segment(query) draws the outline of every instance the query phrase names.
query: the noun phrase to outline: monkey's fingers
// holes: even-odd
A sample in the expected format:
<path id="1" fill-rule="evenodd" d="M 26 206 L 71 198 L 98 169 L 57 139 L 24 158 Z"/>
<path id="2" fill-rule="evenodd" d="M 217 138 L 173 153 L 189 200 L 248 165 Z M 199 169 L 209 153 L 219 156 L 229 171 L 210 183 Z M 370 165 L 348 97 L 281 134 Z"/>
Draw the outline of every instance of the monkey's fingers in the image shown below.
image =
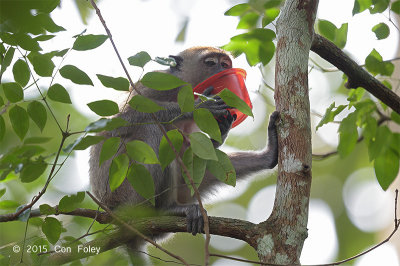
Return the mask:
<path id="1" fill-rule="evenodd" d="M 207 88 L 203 91 L 202 95 L 203 94 L 205 96 L 210 96 L 212 91 L 215 89 L 213 88 L 215 87 L 211 86 Z"/>
<path id="2" fill-rule="evenodd" d="M 276 125 L 275 124 L 280 115 L 278 111 L 274 111 L 270 116 L 270 118 L 268 128 L 274 128 Z"/>

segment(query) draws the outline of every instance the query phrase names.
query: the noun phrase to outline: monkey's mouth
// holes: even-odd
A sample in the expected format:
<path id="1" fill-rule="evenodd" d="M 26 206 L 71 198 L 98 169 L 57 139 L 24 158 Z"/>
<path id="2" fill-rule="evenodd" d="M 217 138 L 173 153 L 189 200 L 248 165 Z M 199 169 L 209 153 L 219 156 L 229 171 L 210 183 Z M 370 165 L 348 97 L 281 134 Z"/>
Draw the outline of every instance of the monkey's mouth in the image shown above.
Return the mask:
<path id="1" fill-rule="evenodd" d="M 252 110 L 252 105 L 247 89 L 245 85 L 246 72 L 244 69 L 236 68 L 231 68 L 220 72 L 214 75 L 197 85 L 192 91 L 196 93 L 201 94 L 205 91 L 204 90 L 210 87 L 215 88 L 212 92 L 213 95 L 217 94 L 221 91 L 226 88 L 234 93 L 248 105 Z M 232 127 L 233 128 L 238 125 L 246 119 L 247 115 L 243 114 L 243 113 L 236 109 L 229 109 L 230 114 L 237 117 L 235 121 L 233 122 Z M 197 98 L 196 94 L 194 98 Z"/>

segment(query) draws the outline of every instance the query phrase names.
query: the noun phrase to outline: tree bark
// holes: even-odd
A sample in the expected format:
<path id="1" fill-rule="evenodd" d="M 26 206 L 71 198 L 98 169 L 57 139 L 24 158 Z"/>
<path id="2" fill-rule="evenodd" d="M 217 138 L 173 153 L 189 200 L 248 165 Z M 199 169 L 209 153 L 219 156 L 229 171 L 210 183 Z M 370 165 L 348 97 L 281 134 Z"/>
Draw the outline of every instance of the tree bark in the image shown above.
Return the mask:
<path id="1" fill-rule="evenodd" d="M 280 123 L 278 127 L 279 151 L 279 162 L 276 197 L 272 214 L 265 223 L 266 234 L 257 241 L 257 249 L 259 257 L 262 262 L 281 264 L 298 264 L 304 241 L 307 235 L 308 210 L 311 182 L 312 149 L 311 142 L 310 107 L 308 93 L 308 58 L 314 34 L 313 28 L 318 4 L 318 0 L 293 0 L 286 1 L 277 23 L 277 40 L 275 82 L 275 96 L 276 106 L 281 116 Z"/>

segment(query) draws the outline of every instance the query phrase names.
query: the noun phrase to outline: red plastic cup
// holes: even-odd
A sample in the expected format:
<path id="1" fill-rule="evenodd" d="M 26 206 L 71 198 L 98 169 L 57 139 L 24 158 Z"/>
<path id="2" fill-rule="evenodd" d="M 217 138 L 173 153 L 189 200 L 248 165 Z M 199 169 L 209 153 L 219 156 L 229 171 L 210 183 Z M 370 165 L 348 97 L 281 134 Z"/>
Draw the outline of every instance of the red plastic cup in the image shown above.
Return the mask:
<path id="1" fill-rule="evenodd" d="M 211 86 L 215 89 L 210 94 L 216 94 L 226 88 L 233 92 L 240 98 L 247 103 L 247 104 L 252 110 L 252 103 L 251 103 L 247 89 L 245 85 L 246 72 L 244 69 L 236 68 L 232 68 L 220 72 L 212 76 L 199 84 L 194 88 L 193 87 L 193 91 L 202 95 L 203 91 Z M 230 114 L 238 116 L 234 122 L 233 121 L 232 128 L 238 125 L 246 119 L 247 115 L 244 114 L 236 109 L 229 109 Z M 199 96 L 195 95 L 195 99 Z"/>

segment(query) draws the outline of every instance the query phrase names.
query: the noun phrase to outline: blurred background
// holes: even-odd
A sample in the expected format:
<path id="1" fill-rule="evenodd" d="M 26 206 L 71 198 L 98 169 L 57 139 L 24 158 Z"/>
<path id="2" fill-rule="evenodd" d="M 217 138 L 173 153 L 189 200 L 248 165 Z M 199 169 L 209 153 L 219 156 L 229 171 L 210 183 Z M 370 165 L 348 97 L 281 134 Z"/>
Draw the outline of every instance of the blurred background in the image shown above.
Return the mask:
<path id="1" fill-rule="evenodd" d="M 348 258 L 370 247 L 386 238 L 393 229 L 394 211 L 394 190 L 400 187 L 398 178 L 385 193 L 378 183 L 364 143 L 359 143 L 351 155 L 344 159 L 334 155 L 322 160 L 313 160 L 313 177 L 308 228 L 310 233 L 304 245 L 301 264 L 320 264 Z M 240 33 L 236 28 L 237 17 L 222 16 L 226 10 L 243 1 L 223 0 L 219 1 L 207 0 L 121 0 L 115 1 L 101 0 L 98 5 L 111 32 L 123 59 L 145 50 L 153 57 L 172 55 L 192 46 L 221 46 L 228 43 L 231 37 Z M 383 14 L 371 15 L 365 12 L 352 17 L 353 1 L 341 0 L 334 1 L 320 0 L 318 18 L 331 21 L 338 27 L 345 22 L 349 23 L 348 40 L 344 50 L 361 65 L 374 47 L 386 61 L 400 56 L 399 33 L 399 17 L 391 17 L 397 28 L 390 24 L 391 36 L 384 40 L 377 40 L 371 29 L 376 23 L 389 21 Z M 264 67 L 249 67 L 243 55 L 234 60 L 234 67 L 244 68 L 248 74 L 246 83 L 254 108 L 254 119 L 249 118 L 233 130 L 223 147 L 224 151 L 261 149 L 265 146 L 268 115 L 275 110 L 273 97 L 274 77 L 274 59 Z M 237 218 L 257 223 L 265 220 L 271 212 L 275 194 L 276 170 L 270 170 L 238 184 L 235 188 L 224 186 L 206 202 L 209 215 Z M 348 92 L 343 86 L 342 73 L 337 71 L 324 73 L 316 68 L 310 67 L 309 83 L 313 130 L 313 153 L 322 154 L 336 150 L 338 141 L 337 124 L 331 123 L 315 131 L 315 127 L 331 103 L 345 104 Z M 51 40 L 40 44 L 46 51 L 62 47 L 68 48 L 74 43 L 73 36 L 85 30 L 87 34 L 105 34 L 99 19 L 84 0 L 61 1 L 61 6 L 51 13 L 53 20 L 67 30 Z M 94 86 L 77 86 L 57 75 L 55 82 L 60 78 L 71 96 L 73 106 L 51 103 L 58 118 L 65 123 L 66 114 L 71 114 L 71 130 L 83 130 L 88 123 L 99 118 L 85 104 L 96 100 L 109 99 L 121 102 L 127 95 L 105 87 L 93 77 Z M 88 179 L 88 150 L 74 152 L 52 183 L 49 190 L 37 204 L 57 204 L 62 196 L 90 189 Z M 113 76 L 125 76 L 109 41 L 96 49 L 86 52 L 72 51 L 62 64 L 76 64 L 92 77 L 98 74 Z M 167 249 L 180 255 L 192 263 L 202 263 L 204 237 L 178 233 L 163 243 Z M 348 264 L 360 266 L 373 265 L 399 265 L 400 253 L 400 235 L 396 234 L 390 241 L 374 251 Z M 256 252 L 242 241 L 216 236 L 211 237 L 211 252 L 248 259 L 257 260 Z M 9 176 L 6 182 L 0 183 L 0 188 L 7 187 L 8 192 L 3 198 L 23 203 L 29 201 L 43 185 L 43 178 L 22 187 L 15 177 Z M 25 224 L 21 222 L 0 223 L 0 254 L 12 244 L 22 242 Z M 122 248 L 103 253 L 81 263 L 94 265 L 126 265 L 127 256 Z M 85 233 L 91 221 L 82 217 L 60 217 L 67 231 L 62 236 L 72 235 L 76 237 Z M 14 134 L 7 134 L 0 147 L 0 153 L 18 144 L 19 140 Z M 36 226 L 33 218 L 27 238 L 32 243 L 41 231 Z M 241 263 L 212 257 L 213 265 L 245 265 Z M 46 127 L 43 134 L 51 136 L 58 134 L 55 124 L 51 120 Z M 329 69 L 333 67 L 311 51 L 310 57 L 321 66 Z M 147 251 L 153 256 L 164 259 L 170 259 L 151 246 Z M 137 80 L 143 72 L 139 68 L 129 67 L 130 74 Z M 161 68 L 157 63 L 149 63 L 145 68 L 145 72 Z M 56 137 L 46 148 L 55 150 L 59 141 Z M 32 98 L 37 97 L 37 92 L 33 88 L 24 93 Z M 400 79 L 399 61 L 394 61 L 397 73 L 392 76 Z M 161 259 L 149 258 L 149 263 L 164 264 Z M 85 198 L 84 207 L 96 207 Z M 340 120 L 349 112 L 344 112 L 335 119 Z M 5 73 L 3 79 L 12 78 L 11 73 Z M 94 230 L 103 228 L 96 224 Z M 37 135 L 39 131 L 27 133 Z M 11 210 L 1 210 L 5 214 Z"/>

